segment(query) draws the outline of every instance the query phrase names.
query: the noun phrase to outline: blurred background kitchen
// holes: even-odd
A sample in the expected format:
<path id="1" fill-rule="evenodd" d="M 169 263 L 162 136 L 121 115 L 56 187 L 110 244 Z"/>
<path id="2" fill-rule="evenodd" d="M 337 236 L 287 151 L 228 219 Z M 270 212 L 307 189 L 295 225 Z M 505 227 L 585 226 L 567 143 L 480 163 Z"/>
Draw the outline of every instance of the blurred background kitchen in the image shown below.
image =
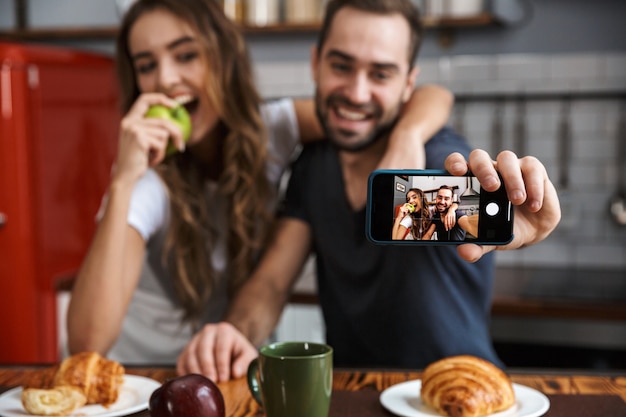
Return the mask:
<path id="1" fill-rule="evenodd" d="M 563 218 L 555 233 L 539 245 L 517 251 L 497 254 L 497 283 L 494 295 L 492 332 L 498 351 L 508 366 L 543 366 L 626 370 L 626 85 L 626 2 L 619 0 L 418 0 L 427 30 L 419 58 L 419 83 L 434 82 L 453 90 L 457 101 L 449 123 L 468 137 L 474 146 L 496 152 L 504 148 L 540 157 L 561 194 Z M 64 63 L 66 88 L 91 104 L 94 114 L 104 115 L 109 126 L 97 127 L 90 114 L 65 118 L 54 104 L 47 104 L 31 119 L 26 117 L 26 130 L 50 113 L 60 122 L 59 133 L 40 132 L 39 139 L 15 145 L 17 128 L 9 130 L 11 106 L 17 105 L 15 91 L 10 95 L 12 56 L 1 56 L 0 101 L 2 110 L 0 146 L 0 327 L 2 331 L 1 363 L 54 361 L 62 351 L 64 310 L 71 278 L 90 239 L 93 219 L 116 143 L 117 106 L 115 86 L 110 81 L 115 32 L 125 0 L 0 0 L 0 42 L 76 50 L 105 57 L 107 62 L 96 65 L 98 76 L 81 76 L 83 68 L 94 63 L 85 57 Z M 244 27 L 261 92 L 266 99 L 283 96 L 310 96 L 313 91 L 308 57 L 315 40 L 324 1 L 315 0 L 223 0 L 224 10 Z M 315 279 L 311 268 L 305 270 L 276 333 L 278 339 L 323 340 L 323 323 L 315 298 Z M 37 90 L 37 65 L 37 61 L 25 64 L 28 89 Z M 83 140 L 64 145 L 63 129 L 85 134 Z M 77 237 L 65 245 L 63 235 L 77 227 Z M 46 197 L 47 181 L 55 181 L 56 194 Z M 10 216 L 17 200 L 23 202 L 18 215 Z M 28 170 L 37 172 L 23 181 Z M 94 131 L 103 138 L 93 142 Z M 23 228 L 14 228 L 18 217 Z M 86 162 L 85 154 L 92 155 L 92 162 Z M 57 97 L 60 106 L 68 100 Z"/>

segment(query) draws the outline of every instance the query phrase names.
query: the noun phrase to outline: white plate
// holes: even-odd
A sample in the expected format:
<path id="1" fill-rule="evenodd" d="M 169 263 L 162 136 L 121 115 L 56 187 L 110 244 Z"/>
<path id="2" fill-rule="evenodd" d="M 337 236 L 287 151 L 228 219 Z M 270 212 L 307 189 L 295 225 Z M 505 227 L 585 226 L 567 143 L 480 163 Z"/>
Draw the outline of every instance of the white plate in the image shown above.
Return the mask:
<path id="1" fill-rule="evenodd" d="M 421 380 L 413 380 L 391 386 L 382 392 L 380 396 L 380 402 L 387 410 L 401 417 L 416 417 L 439 416 L 439 414 L 432 408 L 423 403 L 420 397 Z M 513 387 L 516 397 L 516 402 L 513 406 L 506 410 L 490 415 L 490 417 L 536 417 L 541 416 L 547 412 L 549 408 L 549 400 L 543 393 L 528 387 L 514 383 Z"/>
<path id="2" fill-rule="evenodd" d="M 126 374 L 124 377 L 124 381 L 120 389 L 119 397 L 115 403 L 106 408 L 100 405 L 91 405 L 85 406 L 74 411 L 70 416 L 92 416 L 107 417 L 126 416 L 147 409 L 150 396 L 155 389 L 161 386 L 159 382 L 149 378 Z M 17 387 L 6 392 L 0 396 L 0 416 L 7 417 L 27 416 L 32 417 L 23 407 L 21 401 L 21 397 L 22 387 Z"/>

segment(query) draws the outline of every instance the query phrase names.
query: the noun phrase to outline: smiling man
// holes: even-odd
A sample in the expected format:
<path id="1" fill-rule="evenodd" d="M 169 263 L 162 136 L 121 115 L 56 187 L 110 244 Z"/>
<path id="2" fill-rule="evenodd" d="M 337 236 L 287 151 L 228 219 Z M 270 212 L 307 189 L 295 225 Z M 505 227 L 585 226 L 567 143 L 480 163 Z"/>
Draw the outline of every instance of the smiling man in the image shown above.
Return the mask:
<path id="1" fill-rule="evenodd" d="M 400 14 L 391 15 L 381 25 L 376 15 L 360 10 L 343 9 L 337 13 L 335 23 L 312 53 L 312 67 L 316 84 L 316 102 L 318 117 L 328 136 L 338 148 L 347 151 L 360 151 L 378 139 L 386 136 L 395 123 L 403 103 L 409 99 L 419 69 L 407 59 L 397 60 L 398 56 L 406 56 L 414 46 L 402 40 L 410 40 L 410 27 Z M 397 38 L 399 42 L 388 42 Z"/>
<path id="2" fill-rule="evenodd" d="M 292 170 L 282 218 L 258 268 L 233 300 L 225 323 L 204 326 L 178 360 L 179 371 L 204 372 L 217 368 L 221 376 L 240 373 L 256 353 L 254 346 L 264 342 L 278 321 L 298 274 L 311 252 L 316 253 L 318 290 L 326 326 L 326 340 L 334 349 L 334 364 L 339 367 L 378 367 L 419 369 L 442 357 L 470 353 L 502 366 L 492 346 L 489 333 L 489 316 L 494 265 L 489 252 L 497 248 L 466 245 L 458 248 L 447 246 L 378 246 L 367 240 L 363 197 L 366 193 L 368 176 L 377 166 L 388 145 L 388 133 L 399 117 L 402 104 L 407 100 L 418 73 L 415 61 L 421 37 L 419 14 L 410 0 L 330 0 L 318 43 L 312 54 L 312 71 L 316 84 L 317 114 L 330 140 L 305 146 Z M 519 158 L 510 152 L 502 152 L 497 159 L 497 169 L 505 180 L 509 198 L 517 207 L 513 242 L 497 249 L 514 249 L 541 241 L 555 228 L 559 218 L 558 198 L 542 164 L 534 157 Z M 464 139 L 445 127 L 426 144 L 426 168 L 446 169 L 455 175 L 464 175 L 469 167 L 489 192 L 500 187 L 494 162 L 485 151 L 473 151 Z"/>

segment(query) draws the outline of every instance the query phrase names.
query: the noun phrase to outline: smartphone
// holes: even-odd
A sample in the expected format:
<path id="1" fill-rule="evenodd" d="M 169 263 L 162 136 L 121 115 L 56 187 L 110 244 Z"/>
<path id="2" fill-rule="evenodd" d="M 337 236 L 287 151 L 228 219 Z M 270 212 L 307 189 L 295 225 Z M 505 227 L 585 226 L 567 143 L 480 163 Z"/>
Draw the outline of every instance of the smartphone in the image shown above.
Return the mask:
<path id="1" fill-rule="evenodd" d="M 488 192 L 481 187 L 477 178 L 469 173 L 465 176 L 454 176 L 443 170 L 378 170 L 369 175 L 366 215 L 368 239 L 377 244 L 448 245 L 471 243 L 490 245 L 501 245 L 509 243 L 513 238 L 513 204 L 508 200 L 504 184 L 496 192 Z M 449 210 L 456 210 L 453 228 L 443 220 Z"/>

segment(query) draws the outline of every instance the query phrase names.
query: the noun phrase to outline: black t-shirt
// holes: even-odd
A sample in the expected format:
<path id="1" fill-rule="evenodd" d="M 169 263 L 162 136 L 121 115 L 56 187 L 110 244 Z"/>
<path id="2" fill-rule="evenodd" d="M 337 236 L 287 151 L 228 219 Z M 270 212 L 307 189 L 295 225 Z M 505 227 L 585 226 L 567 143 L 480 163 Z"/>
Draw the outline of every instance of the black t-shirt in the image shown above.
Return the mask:
<path id="1" fill-rule="evenodd" d="M 488 328 L 493 280 L 493 258 L 489 254 L 476 263 L 465 262 L 457 255 L 455 246 L 422 247 L 402 245 L 375 245 L 366 238 L 365 209 L 354 212 L 347 202 L 337 151 L 327 141 L 306 145 L 293 167 L 284 205 L 284 215 L 301 219 L 312 227 L 316 259 L 319 295 L 326 326 L 326 340 L 334 349 L 335 367 L 422 368 L 439 358 L 459 354 L 473 354 L 501 365 L 492 347 Z M 449 129 L 442 129 L 426 146 L 427 168 L 442 168 L 445 157 L 454 150 L 469 155 L 469 144 Z"/>
<path id="2" fill-rule="evenodd" d="M 432 221 L 435 226 L 437 234 L 437 240 L 442 241 L 463 241 L 466 236 L 466 231 L 459 226 L 458 221 L 461 217 L 466 216 L 466 214 L 463 210 L 457 209 L 455 213 L 457 222 L 450 230 L 446 230 L 445 226 L 441 219 L 441 214 L 439 211 L 435 211 Z"/>

